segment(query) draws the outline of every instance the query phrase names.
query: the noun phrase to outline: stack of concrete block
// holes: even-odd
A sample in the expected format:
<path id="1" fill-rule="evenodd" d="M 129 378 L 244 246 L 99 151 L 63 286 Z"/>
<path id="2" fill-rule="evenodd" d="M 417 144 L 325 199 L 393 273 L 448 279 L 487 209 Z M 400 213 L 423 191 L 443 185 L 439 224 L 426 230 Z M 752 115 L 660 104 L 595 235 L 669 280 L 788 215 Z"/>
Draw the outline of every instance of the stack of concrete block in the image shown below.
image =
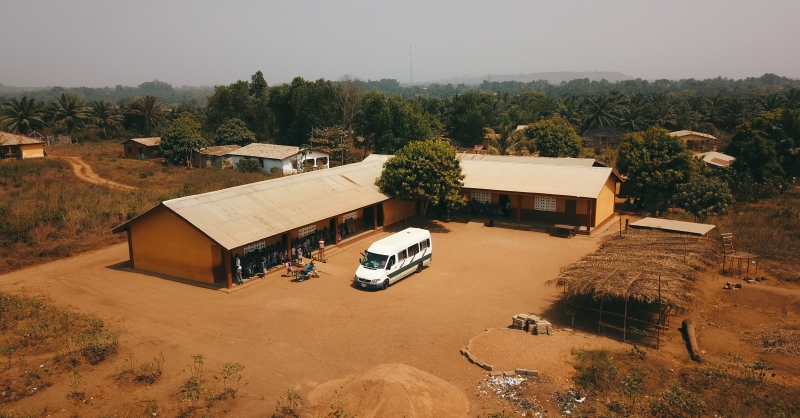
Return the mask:
<path id="1" fill-rule="evenodd" d="M 547 321 L 539 319 L 532 323 L 530 327 L 531 333 L 537 335 L 550 335 L 552 328 L 551 323 Z"/>
<path id="2" fill-rule="evenodd" d="M 529 319 L 529 315 L 520 313 L 521 314 L 514 315 L 512 318 L 512 326 L 513 328 L 522 329 L 526 329 L 527 324 Z"/>

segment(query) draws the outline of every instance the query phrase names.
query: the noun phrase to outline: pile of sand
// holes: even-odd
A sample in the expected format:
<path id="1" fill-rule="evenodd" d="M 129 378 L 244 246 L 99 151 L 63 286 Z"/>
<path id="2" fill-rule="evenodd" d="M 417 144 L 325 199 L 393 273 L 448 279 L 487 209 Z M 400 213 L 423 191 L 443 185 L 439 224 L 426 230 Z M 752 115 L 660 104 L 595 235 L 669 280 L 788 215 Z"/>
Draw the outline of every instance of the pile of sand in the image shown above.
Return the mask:
<path id="1" fill-rule="evenodd" d="M 453 385 L 435 376 L 415 368 L 400 363 L 379 365 L 361 374 L 352 375 L 345 378 L 327 382 L 316 387 L 308 396 L 308 402 L 302 413 L 307 417 L 323 417 L 332 412 L 331 405 L 344 402 L 346 411 L 360 418 L 379 417 L 465 417 L 469 409 L 469 402 L 465 394 Z"/>

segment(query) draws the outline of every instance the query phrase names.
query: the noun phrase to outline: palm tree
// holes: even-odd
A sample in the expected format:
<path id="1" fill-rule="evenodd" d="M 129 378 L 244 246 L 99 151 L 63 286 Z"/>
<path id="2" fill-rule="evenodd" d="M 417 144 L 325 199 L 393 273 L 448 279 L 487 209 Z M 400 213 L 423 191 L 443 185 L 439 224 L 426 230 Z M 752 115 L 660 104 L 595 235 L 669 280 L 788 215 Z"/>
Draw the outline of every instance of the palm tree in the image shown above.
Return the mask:
<path id="1" fill-rule="evenodd" d="M 652 124 L 663 128 L 669 125 L 676 125 L 677 120 L 673 105 L 669 101 L 661 100 L 652 103 L 650 107 L 650 120 Z"/>
<path id="2" fill-rule="evenodd" d="M 762 96 L 757 99 L 760 101 L 761 105 L 765 111 L 772 111 L 779 108 L 783 107 L 784 102 L 784 98 L 777 94 L 774 93 Z"/>
<path id="3" fill-rule="evenodd" d="M 796 88 L 793 88 L 785 92 L 784 97 L 784 101 L 787 108 L 796 110 L 800 110 L 800 89 Z"/>
<path id="4" fill-rule="evenodd" d="M 125 110 L 125 113 L 142 118 L 144 130 L 145 134 L 149 136 L 152 128 L 165 121 L 165 116 L 167 108 L 156 96 L 148 95 L 146 96 L 135 99 L 129 103 Z"/>
<path id="5" fill-rule="evenodd" d="M 0 126 L 6 131 L 18 134 L 26 134 L 44 125 L 42 118 L 41 108 L 37 104 L 35 99 L 28 99 L 26 95 L 19 100 L 15 97 L 5 104 L 0 109 Z"/>
<path id="6" fill-rule="evenodd" d="M 725 97 L 718 94 L 705 100 L 705 102 L 702 111 L 705 121 L 710 123 L 719 128 L 722 126 L 724 114 L 729 106 Z"/>
<path id="7" fill-rule="evenodd" d="M 632 131 L 641 131 L 646 129 L 646 110 L 644 106 L 635 104 L 631 104 L 622 107 L 619 112 L 618 121 L 618 126 Z"/>
<path id="8" fill-rule="evenodd" d="M 52 116 L 54 123 L 62 125 L 66 128 L 68 136 L 71 135 L 73 130 L 77 127 L 81 126 L 88 117 L 88 113 L 83 101 L 73 94 L 67 93 L 62 93 L 57 99 L 52 108 Z"/>
<path id="9" fill-rule="evenodd" d="M 556 114 L 578 129 L 583 126 L 585 118 L 584 115 L 584 100 L 578 96 L 571 96 L 565 99 L 556 99 Z"/>
<path id="10" fill-rule="evenodd" d="M 103 138 L 107 138 L 107 128 L 111 128 L 113 129 L 121 125 L 124 120 L 124 116 L 120 115 L 118 106 L 112 104 L 103 100 L 98 101 L 94 101 L 89 111 L 89 116 L 92 123 L 103 132 Z"/>
<path id="11" fill-rule="evenodd" d="M 589 129 L 598 127 L 615 126 L 617 122 L 616 112 L 620 98 L 615 94 L 602 93 L 600 95 L 588 98 L 586 105 L 588 116 L 585 122 L 585 129 Z"/>

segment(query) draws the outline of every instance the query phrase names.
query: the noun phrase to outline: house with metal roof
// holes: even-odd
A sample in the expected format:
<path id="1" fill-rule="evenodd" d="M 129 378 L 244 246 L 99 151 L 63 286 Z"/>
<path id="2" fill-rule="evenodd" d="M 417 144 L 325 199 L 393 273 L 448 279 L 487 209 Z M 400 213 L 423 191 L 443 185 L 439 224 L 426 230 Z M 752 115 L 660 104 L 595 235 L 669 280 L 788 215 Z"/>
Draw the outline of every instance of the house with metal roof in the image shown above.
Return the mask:
<path id="1" fill-rule="evenodd" d="M 192 166 L 196 168 L 209 168 L 207 167 L 222 168 L 225 166 L 232 166 L 232 159 L 228 154 L 242 147 L 239 145 L 223 145 L 221 146 L 212 146 L 193 150 L 191 158 Z"/>
<path id="2" fill-rule="evenodd" d="M 400 201 L 379 191 L 375 183 L 390 156 L 373 154 L 360 163 L 302 173 L 197 195 L 168 200 L 115 228 L 114 233 L 127 232 L 131 267 L 199 282 L 231 287 L 232 283 L 232 259 L 266 247 L 287 248 L 320 230 L 333 237 L 329 244 L 337 245 L 341 240 L 362 232 L 377 230 L 415 215 L 417 211 L 415 202 Z M 466 199 L 483 203 L 493 203 L 505 208 L 510 204 L 509 217 L 517 222 L 530 221 L 568 223 L 589 233 L 612 219 L 616 187 L 619 177 L 611 168 L 562 163 L 558 164 L 526 163 L 521 160 L 498 160 L 462 159 L 461 164 L 465 176 L 463 192 Z"/>
<path id="3" fill-rule="evenodd" d="M 736 158 L 719 152 L 713 151 L 708 152 L 700 153 L 694 155 L 694 157 L 700 159 L 706 164 L 719 167 L 728 167 L 734 162 Z"/>
<path id="4" fill-rule="evenodd" d="M 717 138 L 712 135 L 689 130 L 681 130 L 668 133 L 670 136 L 680 138 L 684 143 L 688 149 L 696 150 L 699 149 L 710 149 L 717 140 Z"/>
<path id="5" fill-rule="evenodd" d="M 258 160 L 263 172 L 269 173 L 274 169 L 281 170 L 284 174 L 288 174 L 326 168 L 329 168 L 329 154 L 316 150 L 310 150 L 304 153 L 298 147 L 273 144 L 259 143 L 252 143 L 232 151 L 226 154 L 231 160 L 234 167 L 242 160 L 247 159 L 253 159 Z"/>
<path id="6" fill-rule="evenodd" d="M 4 159 L 9 158 L 16 158 L 23 159 L 44 157 L 44 142 L 37 138 L 32 138 L 20 135 L 4 132 L 0 132 L 0 158 Z"/>
<path id="7" fill-rule="evenodd" d="M 146 138 L 133 138 L 124 142 L 123 141 L 124 155 L 125 158 L 137 158 L 141 159 L 148 158 L 153 158 L 157 156 L 159 146 L 161 141 L 161 137 L 150 137 Z"/>

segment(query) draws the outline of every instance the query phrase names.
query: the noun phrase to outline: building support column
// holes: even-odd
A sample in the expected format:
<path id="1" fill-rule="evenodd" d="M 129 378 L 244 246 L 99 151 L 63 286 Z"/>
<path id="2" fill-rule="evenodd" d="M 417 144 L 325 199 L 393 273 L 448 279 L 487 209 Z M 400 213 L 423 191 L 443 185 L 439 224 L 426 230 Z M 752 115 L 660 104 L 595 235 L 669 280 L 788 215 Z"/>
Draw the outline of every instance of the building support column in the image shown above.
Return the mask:
<path id="1" fill-rule="evenodd" d="M 377 215 L 378 217 L 378 205 L 376 204 L 377 205 L 373 205 L 373 230 L 377 230 L 378 228 Z"/>
<path id="2" fill-rule="evenodd" d="M 290 231 L 287 231 L 286 235 L 287 239 L 286 239 L 287 259 L 288 257 L 290 263 L 293 263 L 294 259 L 293 261 L 291 254 L 292 240 Z"/>
<path id="3" fill-rule="evenodd" d="M 521 223 L 522 199 L 523 201 L 522 195 L 518 195 L 516 223 Z"/>
<path id="4" fill-rule="evenodd" d="M 223 256 L 223 265 L 225 269 L 227 281 L 227 287 L 228 289 L 232 288 L 232 267 L 233 269 L 231 254 L 229 250 L 222 248 Z"/>
<path id="5" fill-rule="evenodd" d="M 135 268 L 134 259 L 134 255 L 132 245 L 132 234 L 129 226 L 126 230 L 128 242 L 130 265 L 131 268 Z"/>
<path id="6" fill-rule="evenodd" d="M 334 225 L 335 223 L 335 230 L 333 231 L 334 235 L 334 240 L 335 244 L 339 245 L 339 230 L 338 215 L 337 217 L 336 215 Z"/>

